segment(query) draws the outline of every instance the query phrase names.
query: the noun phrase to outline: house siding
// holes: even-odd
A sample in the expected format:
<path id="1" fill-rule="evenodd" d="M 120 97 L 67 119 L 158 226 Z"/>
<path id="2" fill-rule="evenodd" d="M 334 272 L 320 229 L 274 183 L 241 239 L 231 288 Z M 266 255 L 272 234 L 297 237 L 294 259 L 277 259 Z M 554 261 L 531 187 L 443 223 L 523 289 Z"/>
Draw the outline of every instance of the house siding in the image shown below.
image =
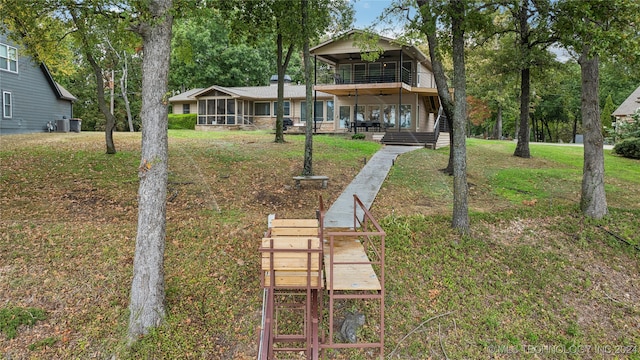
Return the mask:
<path id="1" fill-rule="evenodd" d="M 9 72 L 0 70 L 0 92 L 12 92 L 12 118 L 0 117 L 0 134 L 11 134 L 41 132 L 45 131 L 47 122 L 53 120 L 72 117 L 72 101 L 64 100 L 58 98 L 41 67 L 33 62 L 29 57 L 21 56 L 21 49 L 18 49 L 18 73 Z M 0 43 L 17 47 L 6 39 L 5 35 L 0 35 Z"/>

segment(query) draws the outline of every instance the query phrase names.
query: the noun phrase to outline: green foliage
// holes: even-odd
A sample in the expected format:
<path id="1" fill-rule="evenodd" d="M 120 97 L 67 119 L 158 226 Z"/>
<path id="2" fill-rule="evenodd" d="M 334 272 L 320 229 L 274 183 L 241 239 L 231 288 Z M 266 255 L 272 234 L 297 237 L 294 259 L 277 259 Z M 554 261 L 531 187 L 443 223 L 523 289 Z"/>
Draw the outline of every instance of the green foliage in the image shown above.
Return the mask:
<path id="1" fill-rule="evenodd" d="M 275 64 L 270 41 L 257 42 L 254 47 L 244 42 L 232 42 L 229 27 L 218 11 L 204 10 L 199 17 L 185 18 L 176 20 L 173 29 L 170 80 L 170 88 L 177 89 L 189 89 L 214 85 L 227 86 L 250 86 L 267 85 L 271 74 L 275 72 Z"/>
<path id="2" fill-rule="evenodd" d="M 640 138 L 630 138 L 622 141 L 616 144 L 613 149 L 614 153 L 621 155 L 628 158 L 636 159 L 640 159 Z"/>
<path id="3" fill-rule="evenodd" d="M 30 326 L 34 325 L 37 321 L 46 319 L 46 314 L 44 310 L 35 308 L 7 307 L 0 309 L 0 331 L 6 335 L 7 339 L 12 339 L 16 337 L 19 326 L 24 325 Z"/>
<path id="4" fill-rule="evenodd" d="M 55 344 L 59 341 L 57 338 L 53 337 L 49 337 L 42 340 L 40 340 L 28 346 L 28 349 L 32 351 L 36 351 L 40 348 L 53 346 Z"/>
<path id="5" fill-rule="evenodd" d="M 607 128 L 611 127 L 612 121 L 612 115 L 611 115 L 615 110 L 615 106 L 614 106 L 611 94 L 609 94 L 606 99 L 605 102 L 604 107 L 601 113 L 601 123 L 603 127 L 603 128 Z"/>
<path id="6" fill-rule="evenodd" d="M 355 140 L 364 140 L 366 137 L 366 135 L 362 133 L 354 133 L 351 138 Z"/>
<path id="7" fill-rule="evenodd" d="M 168 114 L 168 128 L 174 130 L 182 130 L 180 129 L 194 130 L 197 120 L 197 114 Z"/>

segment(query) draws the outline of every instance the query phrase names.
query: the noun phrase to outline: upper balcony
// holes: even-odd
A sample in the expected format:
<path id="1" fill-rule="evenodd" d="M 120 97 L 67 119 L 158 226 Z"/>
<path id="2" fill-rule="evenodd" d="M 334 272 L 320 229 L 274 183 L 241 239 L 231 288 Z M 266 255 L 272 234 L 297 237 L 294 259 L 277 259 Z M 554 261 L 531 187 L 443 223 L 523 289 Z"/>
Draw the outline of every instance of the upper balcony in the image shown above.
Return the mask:
<path id="1" fill-rule="evenodd" d="M 397 44 L 391 39 L 380 37 L 376 48 L 382 51 L 381 55 L 374 61 L 368 61 L 363 58 L 362 54 L 367 52 L 356 47 L 354 37 L 363 32 L 353 30 L 346 34 L 319 45 L 311 49 L 311 54 L 316 60 L 316 89 L 336 95 L 353 95 L 356 90 L 361 94 L 394 94 L 402 90 L 403 93 L 413 93 L 417 92 L 435 94 L 435 83 L 431 68 L 431 64 L 424 54 L 415 46 L 406 46 Z"/>

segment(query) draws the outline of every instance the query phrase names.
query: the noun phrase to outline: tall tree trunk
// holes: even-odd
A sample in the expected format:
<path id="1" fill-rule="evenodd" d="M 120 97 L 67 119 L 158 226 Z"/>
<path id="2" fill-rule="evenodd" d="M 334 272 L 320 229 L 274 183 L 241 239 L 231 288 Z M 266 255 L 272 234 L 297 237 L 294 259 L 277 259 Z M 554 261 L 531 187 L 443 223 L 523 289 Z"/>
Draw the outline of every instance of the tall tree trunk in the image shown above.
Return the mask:
<path id="1" fill-rule="evenodd" d="M 313 124 L 312 120 L 315 112 L 315 105 L 313 101 L 312 90 L 312 79 L 310 51 L 309 37 L 306 31 L 308 18 L 308 0 L 301 0 L 302 18 L 302 25 L 304 33 L 303 55 L 305 79 L 306 103 L 306 115 L 305 140 L 304 163 L 302 175 L 307 176 L 313 175 L 312 159 L 313 151 Z"/>
<path id="2" fill-rule="evenodd" d="M 521 83 L 520 106 L 520 119 L 516 150 L 515 148 L 514 156 L 525 158 L 530 158 L 529 140 L 530 136 L 529 124 L 530 78 L 530 68 L 521 69 Z"/>
<path id="3" fill-rule="evenodd" d="M 155 20 L 149 24 L 141 24 L 138 30 L 142 36 L 144 50 L 142 68 L 142 139 L 141 162 L 139 169 L 140 182 L 138 196 L 138 225 L 132 281 L 128 338 L 130 343 L 134 341 L 141 335 L 147 334 L 150 329 L 161 324 L 165 316 L 165 305 L 164 257 L 166 229 L 166 201 L 168 170 L 168 141 L 167 136 L 168 115 L 167 102 L 168 76 L 170 57 L 172 22 L 171 9 L 173 0 L 150 0 L 146 9 L 149 18 Z"/>
<path id="4" fill-rule="evenodd" d="M 283 38 L 281 34 L 277 34 L 277 77 L 278 75 L 277 84 L 277 109 L 278 109 L 276 117 L 276 128 L 275 143 L 284 143 L 283 126 L 284 98 L 284 81 L 285 69 L 283 65 Z"/>
<path id="5" fill-rule="evenodd" d="M 598 85 L 599 79 L 598 56 L 589 56 L 590 46 L 585 46 L 579 59 L 581 70 L 581 84 L 582 88 L 581 111 L 584 133 L 584 160 L 581 196 L 581 209 L 586 216 L 597 219 L 604 217 L 608 211 L 604 183 L 604 160 L 602 126 L 599 111 Z"/>
<path id="6" fill-rule="evenodd" d="M 553 138 L 552 133 L 550 129 L 549 122 L 547 121 L 543 121 L 543 124 L 544 126 L 547 130 L 548 138 L 548 142 L 553 142 Z M 544 128 L 543 131 L 544 133 Z"/>
<path id="7" fill-rule="evenodd" d="M 465 7 L 464 0 L 453 0 L 451 3 L 452 8 L 453 58 L 454 72 L 453 85 L 455 90 L 453 128 L 453 173 L 454 179 L 453 183 L 454 197 L 452 226 L 461 233 L 469 233 L 468 201 L 468 189 L 466 167 L 466 133 L 465 129 L 466 123 L 466 82 L 464 48 L 464 31 L 463 27 L 465 12 Z"/>
<path id="8" fill-rule="evenodd" d="M 496 118 L 495 137 L 499 140 L 503 139 L 502 138 L 502 105 L 498 103 L 498 109 Z"/>
<path id="9" fill-rule="evenodd" d="M 521 2 L 517 17 L 519 25 L 518 24 L 519 45 L 521 53 L 520 55 L 525 63 L 524 67 L 521 72 L 520 116 L 519 129 L 517 137 L 517 145 L 513 155 L 524 158 L 530 158 L 530 154 L 529 143 L 530 139 L 529 120 L 530 86 L 529 48 L 529 35 L 528 10 L 529 0 L 525 0 Z"/>
<path id="10" fill-rule="evenodd" d="M 287 68 L 295 45 L 290 44 L 285 55 L 284 52 L 283 38 L 280 27 L 278 25 L 277 46 L 277 73 L 278 77 L 277 90 L 277 106 L 278 110 L 276 118 L 276 130 L 275 143 L 284 143 L 283 125 L 284 99 L 284 80 Z"/>

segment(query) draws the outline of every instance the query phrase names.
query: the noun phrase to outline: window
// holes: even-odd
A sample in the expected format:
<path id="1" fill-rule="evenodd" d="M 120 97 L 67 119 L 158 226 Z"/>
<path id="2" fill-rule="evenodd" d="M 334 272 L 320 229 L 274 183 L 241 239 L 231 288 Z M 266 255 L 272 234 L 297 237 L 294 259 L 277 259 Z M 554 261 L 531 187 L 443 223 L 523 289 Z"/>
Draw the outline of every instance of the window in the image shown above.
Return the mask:
<path id="1" fill-rule="evenodd" d="M 18 71 L 17 61 L 18 57 L 17 49 L 13 47 L 4 44 L 0 44 L 0 70 L 4 70 L 17 73 Z"/>
<path id="2" fill-rule="evenodd" d="M 190 104 L 183 104 L 183 109 L 182 113 L 185 114 L 189 114 L 190 112 Z"/>
<path id="3" fill-rule="evenodd" d="M 225 98 L 198 100 L 198 124 L 215 125 L 231 125 L 236 124 L 236 103 L 235 99 Z"/>
<path id="4" fill-rule="evenodd" d="M 396 105 L 385 105 L 383 113 L 383 119 L 386 127 L 389 128 L 394 128 L 396 124 Z"/>
<path id="5" fill-rule="evenodd" d="M 254 104 L 255 110 L 255 115 L 258 116 L 269 116 L 270 114 L 270 103 L 268 102 L 257 102 Z"/>
<path id="6" fill-rule="evenodd" d="M 3 117 L 6 118 L 12 118 L 12 96 L 11 92 L 9 92 L 5 91 L 4 93 L 3 91 Z"/>
<path id="7" fill-rule="evenodd" d="M 380 121 L 380 106 L 378 105 L 372 105 L 368 106 L 368 116 L 367 121 L 378 122 Z"/>
<path id="8" fill-rule="evenodd" d="M 324 101 L 317 101 L 316 103 L 315 101 L 314 111 L 314 115 L 315 121 L 324 121 Z M 301 102 L 301 115 L 300 117 L 302 122 L 306 122 L 306 102 Z M 333 106 L 332 104 L 332 108 L 333 110 Z"/>
<path id="9" fill-rule="evenodd" d="M 340 128 L 349 128 L 350 124 L 351 112 L 351 107 L 349 106 L 340 106 L 339 109 L 340 124 Z"/>
<path id="10" fill-rule="evenodd" d="M 394 62 L 385 62 L 383 65 L 383 70 L 382 68 L 383 74 L 382 73 L 383 81 L 384 82 L 396 82 L 396 63 Z"/>
<path id="11" fill-rule="evenodd" d="M 332 100 L 328 100 L 326 103 L 327 114 L 326 115 L 326 121 L 333 122 L 334 120 L 334 101 Z"/>
<path id="12" fill-rule="evenodd" d="M 375 83 L 382 82 L 382 77 L 381 79 L 382 72 L 381 67 L 381 63 L 370 63 L 369 66 L 369 82 L 371 83 Z"/>
<path id="13" fill-rule="evenodd" d="M 227 99 L 226 103 L 227 113 L 227 124 L 231 125 L 235 124 L 235 100 L 233 99 Z"/>
<path id="14" fill-rule="evenodd" d="M 352 77 L 351 64 L 340 64 L 338 68 L 338 74 L 340 81 L 339 83 L 350 84 L 352 79 Z"/>
<path id="15" fill-rule="evenodd" d="M 324 102 L 322 101 L 316 101 L 315 104 L 314 115 L 315 121 L 323 121 L 324 119 Z"/>
<path id="16" fill-rule="evenodd" d="M 403 128 L 410 128 L 411 126 L 411 116 L 412 118 L 411 109 L 411 105 L 404 105 L 404 104 L 400 106 L 400 127 Z"/>
<path id="17" fill-rule="evenodd" d="M 366 64 L 362 63 L 360 64 L 354 64 L 353 73 L 354 71 L 354 82 L 357 83 L 367 83 Z"/>
<path id="18" fill-rule="evenodd" d="M 364 105 L 358 105 L 356 109 L 356 121 L 365 121 L 365 112 L 366 106 Z"/>
<path id="19" fill-rule="evenodd" d="M 207 114 L 206 107 L 206 100 L 199 100 L 198 103 L 198 124 L 202 125 L 207 123 L 207 119 L 206 114 Z"/>
<path id="20" fill-rule="evenodd" d="M 288 101 L 283 101 L 283 108 L 284 106 L 283 116 L 290 116 L 290 102 Z M 277 101 L 273 102 L 273 112 L 274 116 L 277 116 Z"/>

